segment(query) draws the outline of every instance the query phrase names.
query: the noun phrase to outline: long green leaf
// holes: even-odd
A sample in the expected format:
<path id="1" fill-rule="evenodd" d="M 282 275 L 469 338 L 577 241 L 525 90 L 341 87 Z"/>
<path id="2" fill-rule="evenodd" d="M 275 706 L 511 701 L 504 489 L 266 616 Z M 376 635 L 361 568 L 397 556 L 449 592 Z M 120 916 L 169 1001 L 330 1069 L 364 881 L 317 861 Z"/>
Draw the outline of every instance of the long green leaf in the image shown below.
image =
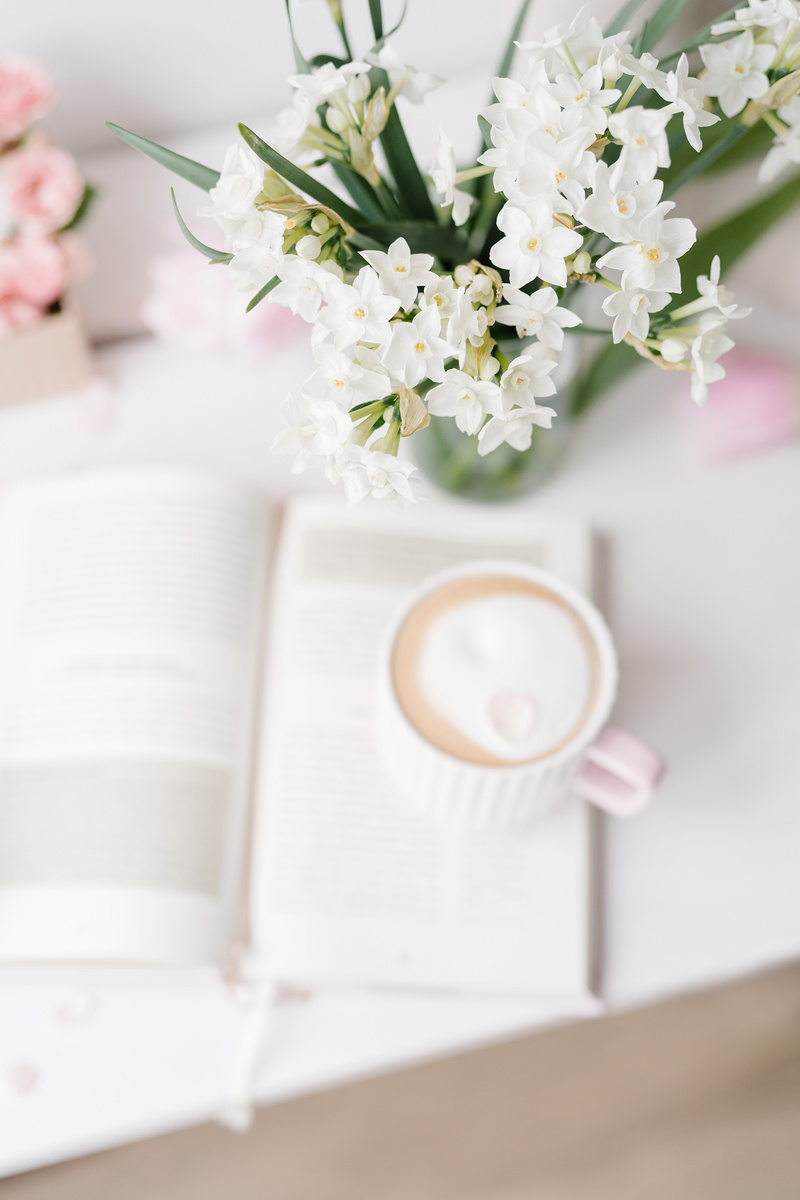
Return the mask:
<path id="1" fill-rule="evenodd" d="M 727 273 L 739 259 L 748 252 L 764 233 L 800 204 L 800 173 L 798 173 L 755 202 L 737 211 L 700 235 L 695 244 L 680 260 L 681 273 L 684 280 L 683 302 L 691 300 L 695 288 L 685 286 L 699 274 L 707 274 L 714 255 L 719 254 L 723 271 Z"/>
<path id="2" fill-rule="evenodd" d="M 335 173 L 349 193 L 360 210 L 369 221 L 382 221 L 386 215 L 373 188 L 361 175 L 348 165 L 343 163 L 333 162 L 331 165 Z"/>
<path id="3" fill-rule="evenodd" d="M 82 223 L 86 217 L 97 195 L 97 189 L 90 184 L 86 183 L 84 187 L 83 195 L 75 212 L 68 222 L 57 231 L 61 233 L 72 230 Z"/>
<path id="4" fill-rule="evenodd" d="M 292 0 L 285 0 L 287 18 L 295 62 L 298 73 L 305 74 L 310 73 L 310 65 L 300 50 L 294 34 L 293 21 L 290 4 Z"/>
<path id="5" fill-rule="evenodd" d="M 227 263 L 233 258 L 232 254 L 210 247 L 203 243 L 192 234 L 185 223 L 179 210 L 175 195 L 174 188 L 170 190 L 174 212 L 181 231 L 188 242 L 197 250 L 210 259 L 212 263 Z"/>
<path id="6" fill-rule="evenodd" d="M 669 70 L 676 64 L 683 53 L 690 54 L 710 39 L 712 27 L 733 17 L 737 9 L 743 6 L 738 3 L 719 14 L 710 22 L 703 27 L 686 43 L 659 61 L 660 69 Z M 717 40 L 727 40 L 725 37 Z M 726 36 L 737 36 L 733 34 Z"/>
<path id="7" fill-rule="evenodd" d="M 280 282 L 280 278 L 276 275 L 265 284 L 251 299 L 247 305 L 245 311 L 249 312 L 264 299 L 267 294 Z"/>
<path id="8" fill-rule="evenodd" d="M 604 35 L 607 37 L 624 30 L 629 27 L 630 20 L 636 13 L 641 6 L 644 0 L 628 0 L 615 15 L 604 31 Z"/>
<path id="9" fill-rule="evenodd" d="M 322 204 L 330 208 L 352 226 L 357 227 L 364 224 L 364 217 L 323 184 L 281 155 L 266 143 L 245 125 L 239 123 L 238 128 L 243 139 L 258 157 L 287 181 Z"/>
<path id="10" fill-rule="evenodd" d="M 515 54 L 516 48 L 515 44 L 521 33 L 530 4 L 532 0 L 522 0 L 509 37 L 503 57 L 498 68 L 497 75 L 501 77 L 506 77 L 510 70 Z"/>
<path id="11" fill-rule="evenodd" d="M 374 34 L 376 40 L 383 40 L 383 21 L 381 0 L 369 0 L 369 8 L 371 21 Z"/>
<path id="12" fill-rule="evenodd" d="M 688 183 L 692 178 L 705 171 L 716 162 L 747 133 L 747 128 L 739 122 L 731 122 L 722 135 L 707 145 L 681 170 L 665 177 L 664 198 L 668 197 Z"/>
<path id="13" fill-rule="evenodd" d="M 672 26 L 678 16 L 686 6 L 689 0 L 662 0 L 654 13 L 644 24 L 637 40 L 636 47 L 637 54 L 651 51 L 657 45 Z"/>
<path id="14" fill-rule="evenodd" d="M 206 191 L 210 191 L 219 181 L 219 172 L 175 153 L 155 143 L 128 131 L 111 122 L 105 122 L 113 133 L 129 145 L 186 180 Z"/>
<path id="15" fill-rule="evenodd" d="M 395 103 L 390 110 L 386 125 L 380 136 L 380 141 L 399 194 L 407 206 L 410 215 L 420 220 L 435 220 L 435 212 L 423 177 L 407 139 L 396 105 Z"/>

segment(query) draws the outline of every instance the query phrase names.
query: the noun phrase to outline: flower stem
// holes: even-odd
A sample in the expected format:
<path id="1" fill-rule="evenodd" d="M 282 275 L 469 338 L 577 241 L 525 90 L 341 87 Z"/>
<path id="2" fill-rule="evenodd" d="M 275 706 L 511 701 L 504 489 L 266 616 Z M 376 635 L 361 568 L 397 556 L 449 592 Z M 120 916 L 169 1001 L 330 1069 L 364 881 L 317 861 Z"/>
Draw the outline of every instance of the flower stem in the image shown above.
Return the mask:
<path id="1" fill-rule="evenodd" d="M 455 173 L 454 182 L 457 184 L 492 173 L 495 168 L 489 165 L 478 165 L 478 166 Z"/>
<path id="2" fill-rule="evenodd" d="M 773 111 L 767 111 L 762 114 L 762 119 L 773 131 L 778 137 L 783 138 L 789 131 L 789 126 L 783 123 L 776 115 Z"/>
<path id="3" fill-rule="evenodd" d="M 625 92 L 615 108 L 615 113 L 621 112 L 629 103 L 638 89 L 641 85 L 641 80 L 637 78 L 633 78 Z"/>

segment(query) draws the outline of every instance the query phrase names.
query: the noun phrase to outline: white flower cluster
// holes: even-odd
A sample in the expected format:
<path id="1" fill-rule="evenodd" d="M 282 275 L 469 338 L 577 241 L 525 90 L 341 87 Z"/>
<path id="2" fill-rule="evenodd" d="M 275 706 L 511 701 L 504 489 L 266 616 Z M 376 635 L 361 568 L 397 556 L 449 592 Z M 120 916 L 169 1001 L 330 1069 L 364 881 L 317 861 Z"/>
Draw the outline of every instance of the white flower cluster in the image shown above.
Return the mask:
<path id="1" fill-rule="evenodd" d="M 665 313 L 682 286 L 679 260 L 697 239 L 691 220 L 673 217 L 658 172 L 671 164 L 667 128 L 678 117 L 689 144 L 699 152 L 702 129 L 720 120 L 706 108 L 707 96 L 717 96 L 726 115 L 766 92 L 770 65 L 793 62 L 798 7 L 794 0 L 757 0 L 736 15 L 734 38 L 701 48 L 708 71 L 702 81 L 689 76 L 686 55 L 667 73 L 651 54 L 634 55 L 627 31 L 605 37 L 586 4 L 568 26 L 554 27 L 538 42 L 522 44 L 531 54 L 524 80 L 494 79 L 495 102 L 486 111 L 492 142 L 474 168 L 458 173 L 452 141 L 441 130 L 430 181 L 456 227 L 469 220 L 475 197 L 456 185 L 490 174 L 497 194 L 496 236 L 490 238 L 489 265 L 473 260 L 444 270 L 429 253 L 413 253 L 402 236 L 385 249 L 356 249 L 371 244 L 328 209 L 297 196 L 247 149 L 231 148 L 206 213 L 222 226 L 238 286 L 245 290 L 272 288 L 267 300 L 285 305 L 311 323 L 316 371 L 283 405 L 287 425 L 273 449 L 293 456 L 293 471 L 319 466 L 354 502 L 370 494 L 400 504 L 416 499 L 417 469 L 396 454 L 401 440 L 437 417 L 451 417 L 485 455 L 504 443 L 525 451 L 537 426 L 549 428 L 556 411 L 540 402 L 556 393 L 553 375 L 566 328 L 580 324 L 579 317 L 560 301 L 567 284 L 598 283 L 610 292 L 601 307 L 613 321 L 612 336 L 667 367 L 693 371 L 692 395 L 702 404 L 709 384 L 725 374 L 717 359 L 734 344 L 723 331 L 729 319 L 746 315 L 719 282 L 719 260 L 697 282 L 699 299 Z M 355 169 L 373 188 L 384 187 L 371 151 L 399 94 L 417 103 L 439 80 L 417 74 L 386 45 L 363 61 L 327 64 L 291 78 L 295 105 L 280 116 L 278 149 L 298 159 L 306 152 Z M 800 99 L 790 100 L 780 111 L 797 138 L 786 136 L 771 155 L 800 156 Z M 502 325 L 526 340 L 521 353 L 505 355 L 496 338 Z M 369 71 L 383 70 L 389 87 L 374 87 Z M 640 87 L 650 93 L 645 103 L 631 104 Z"/>
<path id="2" fill-rule="evenodd" d="M 734 19 L 722 22 L 712 27 L 712 34 L 726 37 L 725 41 L 701 45 L 700 52 L 706 70 L 701 81 L 707 96 L 716 98 L 723 113 L 729 118 L 738 115 L 752 102 L 764 105 L 767 109 L 758 113 L 777 134 L 772 148 L 764 158 L 759 171 L 759 182 L 770 182 L 790 164 L 800 164 L 800 101 L 796 98 L 800 87 L 800 4 L 795 0 L 749 0 L 748 6 L 735 11 Z M 767 71 L 781 79 L 771 86 Z"/>

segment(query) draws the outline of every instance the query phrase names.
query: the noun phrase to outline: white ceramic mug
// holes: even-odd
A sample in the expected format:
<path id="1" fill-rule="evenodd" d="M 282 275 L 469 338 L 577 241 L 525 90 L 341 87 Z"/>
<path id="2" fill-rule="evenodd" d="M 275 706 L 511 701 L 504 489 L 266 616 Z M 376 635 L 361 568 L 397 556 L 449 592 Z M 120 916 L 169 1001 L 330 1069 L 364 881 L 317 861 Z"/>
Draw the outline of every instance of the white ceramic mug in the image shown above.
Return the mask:
<path id="1" fill-rule="evenodd" d="M 547 571 L 511 560 L 481 560 L 440 572 L 423 583 L 397 614 L 385 638 L 378 671 L 377 736 L 380 752 L 394 782 L 405 796 L 449 828 L 501 830 L 528 825 L 544 816 L 571 791 L 614 815 L 629 816 L 639 811 L 649 800 L 665 765 L 658 753 L 625 731 L 606 725 L 616 696 L 618 672 L 615 648 L 604 619 L 585 596 Z M 575 735 L 533 761 L 485 763 L 468 761 L 435 745 L 412 723 L 398 698 L 394 683 L 394 667 L 400 631 L 417 606 L 445 586 L 461 580 L 493 579 L 497 577 L 520 579 L 552 593 L 587 633 L 597 670 L 590 706 Z"/>

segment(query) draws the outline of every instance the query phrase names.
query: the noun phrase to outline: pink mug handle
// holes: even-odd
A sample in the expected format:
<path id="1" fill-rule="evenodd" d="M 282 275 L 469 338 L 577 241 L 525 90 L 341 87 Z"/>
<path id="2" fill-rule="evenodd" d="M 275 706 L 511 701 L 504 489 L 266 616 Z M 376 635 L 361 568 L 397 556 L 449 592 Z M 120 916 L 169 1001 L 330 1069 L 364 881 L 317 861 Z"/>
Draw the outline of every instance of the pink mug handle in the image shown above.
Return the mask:
<path id="1" fill-rule="evenodd" d="M 664 760 L 656 751 L 629 733 L 609 725 L 588 749 L 573 781 L 573 790 L 581 797 L 616 816 L 632 816 L 648 803 L 665 768 Z"/>

